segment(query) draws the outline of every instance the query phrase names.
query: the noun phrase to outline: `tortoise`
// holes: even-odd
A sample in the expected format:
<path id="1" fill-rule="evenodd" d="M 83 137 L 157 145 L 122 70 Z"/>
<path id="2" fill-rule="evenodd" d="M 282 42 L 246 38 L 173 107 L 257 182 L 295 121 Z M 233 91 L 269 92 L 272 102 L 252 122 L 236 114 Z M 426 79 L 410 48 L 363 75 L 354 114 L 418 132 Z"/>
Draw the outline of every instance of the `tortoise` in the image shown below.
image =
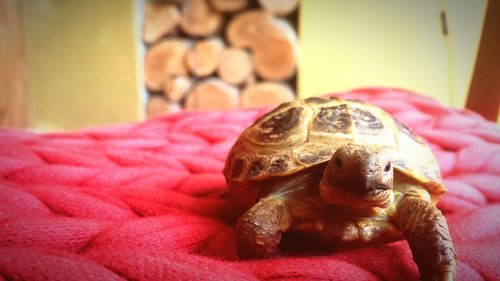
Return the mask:
<path id="1" fill-rule="evenodd" d="M 236 223 L 236 233 L 238 253 L 243 258 L 263 258 L 278 255 L 282 234 L 289 231 L 303 232 L 336 245 L 358 246 L 407 239 L 422 280 L 453 280 L 456 273 L 456 255 L 445 218 L 435 204 L 447 191 L 442 183 L 438 164 L 430 149 L 421 138 L 405 125 L 380 108 L 362 101 L 336 98 L 312 97 L 284 103 L 264 115 L 243 131 L 230 150 L 223 172 L 231 194 L 246 210 Z"/>

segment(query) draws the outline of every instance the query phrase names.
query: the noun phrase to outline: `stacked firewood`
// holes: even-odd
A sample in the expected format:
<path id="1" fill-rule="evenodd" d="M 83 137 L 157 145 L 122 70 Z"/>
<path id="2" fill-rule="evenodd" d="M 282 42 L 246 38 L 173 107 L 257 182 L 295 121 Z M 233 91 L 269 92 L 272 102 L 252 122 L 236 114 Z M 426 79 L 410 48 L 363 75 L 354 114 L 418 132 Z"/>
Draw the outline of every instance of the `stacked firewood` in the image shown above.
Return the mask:
<path id="1" fill-rule="evenodd" d="M 239 107 L 272 106 L 295 98 L 295 88 L 298 46 L 297 33 L 297 8 L 299 0 L 166 0 L 166 1 L 145 1 L 143 40 L 147 50 L 145 58 L 145 83 L 148 94 L 147 113 L 149 117 L 176 111 L 182 108 L 193 109 L 229 109 Z"/>

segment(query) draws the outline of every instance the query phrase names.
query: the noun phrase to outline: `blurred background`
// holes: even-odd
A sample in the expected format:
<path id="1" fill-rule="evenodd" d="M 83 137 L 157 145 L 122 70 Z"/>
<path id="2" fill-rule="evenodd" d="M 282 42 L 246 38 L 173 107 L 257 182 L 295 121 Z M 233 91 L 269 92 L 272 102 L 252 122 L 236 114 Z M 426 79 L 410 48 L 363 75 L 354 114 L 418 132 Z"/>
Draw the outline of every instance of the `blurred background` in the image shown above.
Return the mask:
<path id="1" fill-rule="evenodd" d="M 28 128 L 40 131 L 66 130 L 106 124 L 132 122 L 182 110 L 204 110 L 276 105 L 283 101 L 364 87 L 383 86 L 403 88 L 431 96 L 450 107 L 473 109 L 490 120 L 497 121 L 500 101 L 500 0 L 405 0 L 352 0 L 177 0 L 159 1 L 137 0 L 76 1 L 66 0 L 0 0 L 0 126 Z"/>

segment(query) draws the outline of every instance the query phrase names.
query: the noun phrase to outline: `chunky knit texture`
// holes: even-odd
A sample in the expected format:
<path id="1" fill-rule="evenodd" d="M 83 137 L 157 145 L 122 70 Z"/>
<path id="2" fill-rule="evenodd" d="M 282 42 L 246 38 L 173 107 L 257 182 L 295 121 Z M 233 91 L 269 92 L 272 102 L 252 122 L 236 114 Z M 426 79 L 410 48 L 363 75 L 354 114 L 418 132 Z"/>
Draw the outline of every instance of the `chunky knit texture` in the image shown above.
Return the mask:
<path id="1" fill-rule="evenodd" d="M 221 171 L 228 151 L 240 132 L 268 109 L 250 109 L 227 112 L 184 112 L 134 124 L 117 125 L 68 132 L 38 134 L 25 131 L 0 129 L 0 280 L 246 280 L 269 279 L 378 280 L 418 280 L 418 272 L 406 240 L 372 247 L 314 252 L 286 251 L 279 258 L 241 261 L 237 258 L 234 225 L 243 211 L 231 202 Z M 344 98 L 358 98 L 381 106 L 426 139 L 436 155 L 441 166 L 445 185 L 450 191 L 437 205 L 445 214 L 459 259 L 457 274 L 459 280 L 500 280 L 500 128 L 469 111 L 450 109 L 427 97 L 396 89 L 370 88 L 342 94 Z M 287 244 L 292 248 L 302 240 L 292 239 Z"/>

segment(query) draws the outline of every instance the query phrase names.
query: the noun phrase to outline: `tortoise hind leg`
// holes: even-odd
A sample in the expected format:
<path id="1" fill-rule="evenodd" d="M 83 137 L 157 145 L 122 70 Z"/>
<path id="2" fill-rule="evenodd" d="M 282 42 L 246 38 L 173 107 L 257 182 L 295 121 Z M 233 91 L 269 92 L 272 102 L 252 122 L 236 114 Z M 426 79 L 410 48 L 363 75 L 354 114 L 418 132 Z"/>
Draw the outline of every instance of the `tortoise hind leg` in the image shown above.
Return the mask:
<path id="1" fill-rule="evenodd" d="M 409 244 L 415 261 L 419 269 L 421 280 L 454 280 L 456 269 L 457 258 L 444 216 L 441 213 L 432 203 L 418 198 L 408 196 L 402 199 L 397 216 L 404 234 Z"/>
<path id="2" fill-rule="evenodd" d="M 274 255 L 278 252 L 278 248 L 281 238 L 281 234 L 287 231 L 291 224 L 292 216 L 284 198 L 277 196 L 273 196 L 264 198 L 246 212 L 239 220 L 236 227 L 237 243 L 239 255 L 243 258 L 257 258 L 268 257 Z"/>

